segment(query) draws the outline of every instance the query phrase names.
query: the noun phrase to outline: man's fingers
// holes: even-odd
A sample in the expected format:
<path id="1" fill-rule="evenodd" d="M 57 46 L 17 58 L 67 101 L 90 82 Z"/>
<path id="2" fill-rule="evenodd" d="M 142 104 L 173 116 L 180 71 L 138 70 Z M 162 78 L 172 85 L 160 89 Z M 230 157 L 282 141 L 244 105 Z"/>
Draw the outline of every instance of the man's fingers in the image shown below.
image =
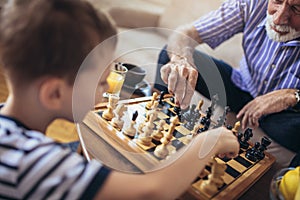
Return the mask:
<path id="1" fill-rule="evenodd" d="M 184 77 L 180 76 L 179 77 L 178 75 L 177 80 L 176 86 L 174 92 L 175 97 L 179 104 L 180 106 L 182 103 L 182 102 L 184 95 L 186 91 L 186 79 Z"/>
<path id="2" fill-rule="evenodd" d="M 188 74 L 186 86 L 186 91 L 182 102 L 182 106 L 181 106 L 183 109 L 188 107 L 188 105 L 189 105 L 195 90 L 196 82 L 197 84 L 198 73 L 196 69 L 192 68 L 190 68 L 188 72 Z"/>
<path id="3" fill-rule="evenodd" d="M 238 117 L 238 119 L 243 117 L 245 113 L 246 109 L 246 106 L 244 106 L 239 112 L 236 116 L 237 119 Z"/>
<path id="4" fill-rule="evenodd" d="M 176 87 L 174 93 L 176 98 L 180 105 L 182 105 L 182 104 L 183 99 L 186 94 L 187 91 L 186 84 L 189 73 L 189 70 L 187 66 L 183 65 L 179 66 L 178 65 L 179 75 L 177 79 Z M 180 107 L 184 108 L 182 106 Z"/>
<path id="5" fill-rule="evenodd" d="M 248 114 L 246 113 L 245 113 L 242 118 L 241 122 L 242 128 L 243 130 L 246 126 L 247 127 L 248 122 L 249 118 Z"/>
<path id="6" fill-rule="evenodd" d="M 193 96 L 194 92 L 194 88 L 192 87 L 191 86 L 188 81 L 186 84 L 186 91 L 183 99 L 181 105 L 182 109 L 184 109 L 188 107 Z"/>
<path id="7" fill-rule="evenodd" d="M 194 90 L 197 82 L 198 74 L 198 73 L 196 69 L 192 68 L 190 68 L 188 77 L 188 81 L 190 85 Z"/>
<path id="8" fill-rule="evenodd" d="M 169 92 L 174 94 L 176 99 L 181 106 L 182 108 L 186 108 L 189 104 L 194 93 L 194 90 L 196 85 L 198 74 L 197 70 L 190 66 L 188 63 L 184 62 L 173 62 L 165 65 L 161 68 L 161 77 L 164 82 L 168 85 L 168 88 Z"/>
<path id="9" fill-rule="evenodd" d="M 169 74 L 167 84 L 168 82 L 168 89 L 170 93 L 174 93 L 177 82 L 178 77 L 178 73 L 176 69 L 177 68 L 172 68 Z"/>
<path id="10" fill-rule="evenodd" d="M 253 128 L 257 128 L 259 125 L 258 118 L 253 118 Z"/>
<path id="11" fill-rule="evenodd" d="M 168 77 L 171 70 L 171 68 L 170 64 L 167 64 L 163 66 L 160 71 L 162 80 L 164 81 L 164 83 L 168 84 Z"/>

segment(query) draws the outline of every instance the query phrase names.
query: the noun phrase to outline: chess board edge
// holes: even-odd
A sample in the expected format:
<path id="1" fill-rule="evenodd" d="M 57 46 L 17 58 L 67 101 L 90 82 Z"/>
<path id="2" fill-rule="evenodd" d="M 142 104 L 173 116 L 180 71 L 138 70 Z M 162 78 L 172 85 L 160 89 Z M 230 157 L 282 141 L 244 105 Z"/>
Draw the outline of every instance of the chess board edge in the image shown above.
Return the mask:
<path id="1" fill-rule="evenodd" d="M 94 111 L 89 112 L 83 122 L 87 126 L 95 133 L 99 136 L 111 146 L 114 148 L 130 162 L 143 172 L 146 172 L 155 168 L 159 163 L 159 161 L 155 159 L 146 152 L 141 149 L 136 145 L 127 145 L 133 143 L 127 137 L 123 136 L 121 132 L 119 132 L 110 126 L 108 122 L 101 118 L 96 112 L 102 109 L 102 110 L 106 108 L 107 103 L 96 104 Z M 222 190 L 211 198 L 209 198 L 201 193 L 191 185 L 186 193 L 182 196 L 184 200 L 185 199 L 216 199 L 236 199 L 239 197 L 255 183 L 259 178 L 265 174 L 275 161 L 275 158 L 269 153 L 265 152 L 265 159 L 259 161 L 253 166 L 245 171 L 242 176 Z M 147 102 L 147 101 L 151 100 L 151 97 L 143 97 L 139 98 L 119 101 L 119 102 L 127 105 Z M 99 124 L 101 127 L 99 130 Z M 106 134 L 111 133 L 113 134 Z"/>
<path id="2" fill-rule="evenodd" d="M 214 200 L 233 199 L 237 199 L 243 194 L 262 177 L 271 167 L 275 162 L 276 161 L 275 157 L 270 154 L 266 152 L 265 153 L 265 159 L 261 160 L 254 165 L 246 171 L 244 172 L 242 176 L 241 176 L 216 195 L 211 198 L 209 198 L 203 194 L 202 194 L 196 189 L 193 186 L 189 187 L 188 191 L 182 196 L 186 197 L 183 199 L 190 199 L 194 198 L 195 199 L 206 200 L 210 199 Z"/>
<path id="3" fill-rule="evenodd" d="M 93 112 L 89 112 L 83 122 L 85 124 L 100 137 L 116 150 L 129 161 L 132 163 L 143 172 L 149 171 L 150 170 L 154 168 L 158 163 L 158 161 L 141 149 L 135 144 L 126 137 L 127 136 L 119 137 L 121 133 L 122 132 L 118 132 L 114 129 L 109 127 L 106 121 L 100 118 L 97 114 Z M 100 125 L 102 129 L 100 131 L 99 129 L 99 125 Z M 109 132 L 113 134 L 105 134 Z M 132 144 L 133 145 L 128 145 L 128 143 Z"/>

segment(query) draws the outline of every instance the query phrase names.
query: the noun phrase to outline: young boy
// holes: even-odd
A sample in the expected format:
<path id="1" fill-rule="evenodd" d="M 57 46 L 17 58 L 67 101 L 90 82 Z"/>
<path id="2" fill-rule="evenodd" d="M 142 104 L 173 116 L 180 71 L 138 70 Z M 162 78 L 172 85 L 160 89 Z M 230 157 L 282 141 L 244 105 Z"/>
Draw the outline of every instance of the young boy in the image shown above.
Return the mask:
<path id="1" fill-rule="evenodd" d="M 73 121 L 72 104 L 73 86 L 77 71 L 84 59 L 95 46 L 116 33 L 115 29 L 104 15 L 95 11 L 91 5 L 86 2 L 78 0 L 16 0 L 10 2 L 2 11 L 0 35 L 0 54 L 7 77 L 7 82 L 10 94 L 5 104 L 0 110 L 0 198 L 9 199 L 139 199 L 174 199 L 184 192 L 214 154 L 236 155 L 239 147 L 236 137 L 228 130 L 221 128 L 206 132 L 196 137 L 194 141 L 183 155 L 171 165 L 158 171 L 141 175 L 111 171 L 95 161 L 88 163 L 80 156 L 66 149 L 44 136 L 45 129 L 55 118 L 64 118 Z M 86 69 L 84 73 L 93 73 L 93 69 Z M 77 120 L 81 120 L 78 116 Z"/>

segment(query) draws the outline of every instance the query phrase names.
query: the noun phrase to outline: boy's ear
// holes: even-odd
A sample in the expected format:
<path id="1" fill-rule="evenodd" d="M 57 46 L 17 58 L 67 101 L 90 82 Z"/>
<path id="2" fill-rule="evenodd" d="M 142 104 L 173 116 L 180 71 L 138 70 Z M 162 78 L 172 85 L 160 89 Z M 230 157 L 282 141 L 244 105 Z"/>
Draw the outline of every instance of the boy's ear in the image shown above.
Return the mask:
<path id="1" fill-rule="evenodd" d="M 57 78 L 48 78 L 42 82 L 40 86 L 39 93 L 39 98 L 41 103 L 46 109 L 53 110 L 59 110 L 62 108 L 64 100 L 64 90 L 66 87 L 66 83 L 63 79 Z"/>

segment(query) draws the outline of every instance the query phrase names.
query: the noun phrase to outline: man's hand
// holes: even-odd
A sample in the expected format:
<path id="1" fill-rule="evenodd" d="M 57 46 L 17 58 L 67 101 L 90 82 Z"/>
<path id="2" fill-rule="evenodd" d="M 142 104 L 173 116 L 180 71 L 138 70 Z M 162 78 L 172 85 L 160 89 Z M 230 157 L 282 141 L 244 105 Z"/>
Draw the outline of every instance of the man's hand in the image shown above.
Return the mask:
<path id="1" fill-rule="evenodd" d="M 186 58 L 172 58 L 170 62 L 165 65 L 161 68 L 161 77 L 164 82 L 168 85 L 168 88 L 169 92 L 175 95 L 176 103 L 180 105 L 183 109 L 187 108 L 189 104 L 194 93 L 195 88 L 197 80 L 198 74 L 197 70 L 193 67 L 189 63 Z"/>
<path id="2" fill-rule="evenodd" d="M 294 93 L 295 93 L 295 89 L 283 89 L 275 91 L 274 91 L 261 96 L 256 97 L 256 98 L 243 107 L 240 111 L 237 116 L 237 118 L 241 118 L 242 126 L 243 129 L 249 126 L 254 128 L 258 128 L 259 124 L 258 120 L 264 115 L 270 114 L 273 113 L 280 112 L 296 104 L 296 99 Z"/>
<path id="3" fill-rule="evenodd" d="M 202 41 L 197 30 L 192 23 L 178 27 L 169 38 L 169 41 L 167 46 L 167 50 L 171 61 L 167 64 L 162 67 L 160 71 L 162 80 L 168 85 L 169 92 L 175 95 L 176 103 L 179 104 L 182 109 L 185 109 L 189 105 L 194 92 L 198 76 L 198 71 L 191 65 L 194 65 L 193 55 L 195 47 L 202 43 Z"/>

